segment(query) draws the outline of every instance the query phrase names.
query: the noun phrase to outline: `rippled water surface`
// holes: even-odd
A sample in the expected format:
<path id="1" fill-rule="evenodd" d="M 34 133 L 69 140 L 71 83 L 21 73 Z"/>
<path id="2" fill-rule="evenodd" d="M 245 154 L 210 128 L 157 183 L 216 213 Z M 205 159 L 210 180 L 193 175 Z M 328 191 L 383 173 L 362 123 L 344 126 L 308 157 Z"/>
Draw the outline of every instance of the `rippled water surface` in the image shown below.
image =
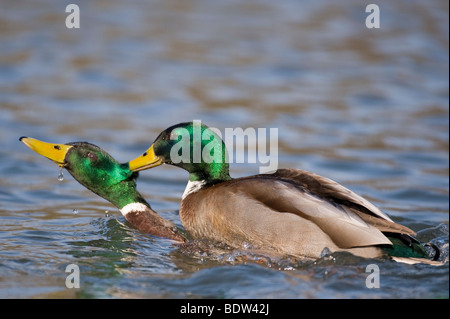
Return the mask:
<path id="1" fill-rule="evenodd" d="M 365 28 L 366 11 L 361 1 L 182 1 L 80 1 L 81 29 L 67 29 L 65 3 L 41 0 L 37 1 L 1 1 L 0 18 L 0 298 L 130 298 L 448 298 L 449 126 L 448 1 L 377 1 L 381 12 L 380 29 Z M 414 229 L 422 241 L 431 241 L 442 249 L 443 266 L 407 265 L 385 260 L 366 260 L 339 253 L 308 264 L 246 256 L 254 261 L 242 261 L 244 253 L 229 251 L 213 256 L 195 243 L 181 250 L 167 240 L 143 234 L 128 225 L 115 207 L 82 187 L 66 171 L 63 182 L 58 181 L 59 167 L 26 148 L 17 138 L 24 135 L 55 143 L 85 140 L 98 145 L 124 163 L 142 153 L 161 131 L 172 124 L 197 119 L 216 128 L 278 128 L 278 166 L 302 168 L 336 180 L 372 201 L 396 221 Z M 186 171 L 164 166 L 141 173 L 137 187 L 160 214 L 180 226 L 177 208 L 187 180 Z M 69 263 L 80 267 L 81 288 L 67 289 L 65 283 Z M 259 163 L 232 163 L 231 174 L 236 177 L 258 173 Z M 381 288 L 366 288 L 367 264 L 379 265 Z"/>

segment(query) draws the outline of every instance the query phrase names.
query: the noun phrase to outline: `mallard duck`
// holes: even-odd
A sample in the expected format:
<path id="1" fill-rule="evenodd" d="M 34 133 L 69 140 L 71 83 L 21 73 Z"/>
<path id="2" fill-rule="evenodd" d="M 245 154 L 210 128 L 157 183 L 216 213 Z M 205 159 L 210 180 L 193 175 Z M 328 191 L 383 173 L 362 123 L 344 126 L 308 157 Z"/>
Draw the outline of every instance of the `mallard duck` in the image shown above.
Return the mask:
<path id="1" fill-rule="evenodd" d="M 64 144 L 56 144 L 43 142 L 33 138 L 21 137 L 21 141 L 35 152 L 48 158 L 66 170 L 81 184 L 96 194 L 109 201 L 119 209 L 127 221 L 142 232 L 171 239 L 177 242 L 185 242 L 186 238 L 176 225 L 157 214 L 136 189 L 136 181 L 138 174 L 130 170 L 127 164 L 120 164 L 106 152 L 97 146 L 86 142 L 76 142 Z"/>
<path id="2" fill-rule="evenodd" d="M 236 178 L 229 176 L 228 154 L 222 139 L 205 125 L 191 122 L 187 122 L 172 126 L 160 133 L 148 150 L 135 159 L 129 162 L 129 169 L 136 172 L 164 164 L 170 164 L 184 169 L 189 172 L 189 180 L 181 200 L 179 214 L 182 225 L 193 238 L 207 238 L 224 242 L 233 247 L 249 247 L 265 249 L 291 256 L 314 258 L 320 258 L 325 252 L 346 251 L 359 256 L 374 258 L 388 255 L 398 257 L 429 258 L 426 249 L 414 238 L 415 232 L 409 228 L 395 222 L 372 203 L 331 179 L 301 169 L 278 169 L 275 173 Z M 203 155 L 195 159 L 195 150 Z"/>

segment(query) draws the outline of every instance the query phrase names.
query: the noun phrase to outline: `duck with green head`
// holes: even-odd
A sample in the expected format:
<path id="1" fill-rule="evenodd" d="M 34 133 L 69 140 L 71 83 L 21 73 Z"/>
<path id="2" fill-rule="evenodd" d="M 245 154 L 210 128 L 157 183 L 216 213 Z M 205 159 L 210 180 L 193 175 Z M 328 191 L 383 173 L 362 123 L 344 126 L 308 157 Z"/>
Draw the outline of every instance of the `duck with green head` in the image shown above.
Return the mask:
<path id="1" fill-rule="evenodd" d="M 224 242 L 233 247 L 251 246 L 292 256 L 319 258 L 324 251 L 347 251 L 359 256 L 368 257 L 379 257 L 389 255 L 398 259 L 405 258 L 429 259 L 426 249 L 414 238 L 415 232 L 408 228 L 395 222 L 370 202 L 341 185 L 329 179 L 307 171 L 296 169 L 279 169 L 272 174 L 262 174 L 234 179 L 230 177 L 226 147 L 220 137 L 205 125 L 199 125 L 196 121 L 177 124 L 166 129 L 157 137 L 149 149 L 137 158 L 129 162 L 129 168 L 133 171 L 139 171 L 163 164 L 169 164 L 185 169 L 189 174 L 189 180 L 181 201 L 179 214 L 183 226 L 193 238 L 207 238 Z"/>
<path id="2" fill-rule="evenodd" d="M 178 242 L 185 242 L 186 238 L 178 228 L 171 222 L 163 218 L 155 212 L 136 189 L 136 181 L 138 174 L 130 170 L 127 163 L 121 164 L 99 147 L 86 142 L 76 142 L 64 144 L 56 144 L 43 142 L 33 138 L 21 137 L 20 141 L 37 153 L 48 158 L 66 170 L 81 184 L 96 194 L 109 201 L 119 209 L 127 221 L 142 232 L 171 239 Z"/>

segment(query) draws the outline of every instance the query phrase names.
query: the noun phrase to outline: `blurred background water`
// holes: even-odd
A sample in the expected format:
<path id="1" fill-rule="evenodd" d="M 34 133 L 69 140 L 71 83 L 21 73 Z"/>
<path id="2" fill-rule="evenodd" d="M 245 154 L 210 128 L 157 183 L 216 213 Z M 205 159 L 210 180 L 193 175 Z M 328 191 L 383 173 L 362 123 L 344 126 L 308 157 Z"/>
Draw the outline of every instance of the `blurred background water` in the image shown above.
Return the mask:
<path id="1" fill-rule="evenodd" d="M 449 126 L 448 1 L 376 1 L 380 9 L 380 29 L 367 29 L 365 3 L 358 1 L 230 0 L 76 1 L 80 9 L 80 29 L 68 29 L 65 25 L 67 1 L 0 1 L 0 298 L 128 298 L 448 298 Z M 432 241 L 443 249 L 444 266 L 406 265 L 384 260 L 369 261 L 345 255 L 329 256 L 310 264 L 240 262 L 232 252 L 217 259 L 200 250 L 182 251 L 166 240 L 143 234 L 126 224 L 119 211 L 78 184 L 67 172 L 64 181 L 58 182 L 59 167 L 26 148 L 17 138 L 24 135 L 55 143 L 86 140 L 103 148 L 120 161 L 126 162 L 145 151 L 159 132 L 172 124 L 197 119 L 222 131 L 226 128 L 278 128 L 278 166 L 307 169 L 339 182 L 372 201 L 395 220 L 417 231 L 420 240 Z M 162 167 L 141 173 L 138 187 L 153 208 L 179 226 L 178 207 L 188 173 L 173 167 Z M 66 266 L 73 263 L 80 266 L 81 289 L 65 288 Z M 380 267 L 381 288 L 367 289 L 365 265 L 375 262 Z M 258 163 L 231 164 L 232 177 L 259 173 Z"/>

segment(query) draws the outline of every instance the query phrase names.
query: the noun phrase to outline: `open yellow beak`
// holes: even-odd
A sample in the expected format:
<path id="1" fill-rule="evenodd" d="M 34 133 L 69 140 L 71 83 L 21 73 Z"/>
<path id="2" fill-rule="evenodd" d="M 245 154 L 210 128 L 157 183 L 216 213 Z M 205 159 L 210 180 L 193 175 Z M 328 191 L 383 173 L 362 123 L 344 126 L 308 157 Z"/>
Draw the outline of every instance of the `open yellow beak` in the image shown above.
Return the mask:
<path id="1" fill-rule="evenodd" d="M 61 167 L 65 164 L 65 158 L 67 153 L 69 149 L 73 147 L 71 145 L 47 143 L 33 138 L 27 137 L 21 137 L 19 140 L 21 141 L 30 148 L 37 153 L 43 156 L 48 158 L 53 161 Z"/>
<path id="2" fill-rule="evenodd" d="M 140 156 L 133 160 L 129 162 L 129 169 L 133 171 L 139 171 L 147 169 L 158 166 L 162 164 L 162 159 L 154 154 L 153 144 L 149 149 Z"/>

